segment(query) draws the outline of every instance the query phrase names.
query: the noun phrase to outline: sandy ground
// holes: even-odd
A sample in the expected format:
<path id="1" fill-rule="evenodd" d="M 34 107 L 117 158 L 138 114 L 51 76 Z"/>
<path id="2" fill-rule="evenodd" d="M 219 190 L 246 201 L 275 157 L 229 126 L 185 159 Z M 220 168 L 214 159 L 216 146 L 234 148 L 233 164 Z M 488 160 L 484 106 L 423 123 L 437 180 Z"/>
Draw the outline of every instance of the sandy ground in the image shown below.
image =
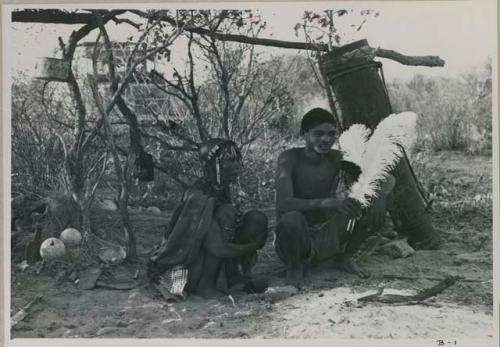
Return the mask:
<path id="1" fill-rule="evenodd" d="M 333 270 L 329 264 L 314 269 L 305 288 L 291 296 L 274 297 L 265 295 L 234 293 L 234 304 L 228 297 L 206 300 L 193 296 L 181 303 L 166 303 L 147 282 L 143 265 L 121 265 L 118 270 L 132 273 L 141 268 L 140 286 L 130 290 L 114 290 L 103 288 L 79 291 L 72 281 L 56 282 L 59 266 L 45 269 L 37 276 L 35 266 L 22 271 L 16 268 L 17 258 L 12 265 L 11 298 L 11 316 L 37 295 L 42 295 L 42 300 L 30 310 L 28 316 L 11 331 L 11 338 L 32 337 L 98 338 L 121 337 L 152 338 L 156 337 L 197 338 L 448 338 L 489 338 L 493 336 L 492 302 L 491 215 L 472 208 L 462 210 L 460 216 L 443 213 L 438 205 L 433 215 L 435 225 L 447 241 L 441 251 L 418 251 L 405 259 L 392 259 L 386 255 L 375 254 L 364 259 L 360 264 L 373 273 L 371 278 L 363 279 Z M 384 287 L 384 293 L 411 294 L 434 285 L 438 281 L 424 277 L 442 278 L 447 275 L 461 275 L 470 281 L 461 281 L 420 305 L 392 305 L 376 303 L 358 303 L 357 299 Z M 434 157 L 439 169 L 449 173 L 450 181 L 456 176 L 466 181 L 480 174 L 486 175 L 491 188 L 491 161 L 485 157 L 474 158 L 474 170 L 463 167 L 464 158 L 457 154 Z M 134 225 L 142 231 L 138 249 L 144 260 L 158 240 L 168 219 L 168 214 L 158 216 L 142 212 L 131 215 Z M 271 236 L 261 254 L 254 273 L 268 278 L 272 287 L 284 286 L 284 267 L 273 252 Z M 419 279 L 386 279 L 384 275 L 414 276 Z M 474 186 L 467 195 L 475 195 Z"/>

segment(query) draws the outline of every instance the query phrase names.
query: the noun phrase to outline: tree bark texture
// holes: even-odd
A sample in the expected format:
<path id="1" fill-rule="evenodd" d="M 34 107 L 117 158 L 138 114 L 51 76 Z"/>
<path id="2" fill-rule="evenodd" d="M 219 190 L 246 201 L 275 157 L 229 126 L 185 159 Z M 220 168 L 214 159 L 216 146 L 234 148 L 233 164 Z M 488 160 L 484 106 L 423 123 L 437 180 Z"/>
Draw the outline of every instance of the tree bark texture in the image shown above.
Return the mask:
<path id="1" fill-rule="evenodd" d="M 381 120 L 393 112 L 385 86 L 378 70 L 382 64 L 373 61 L 373 54 L 362 54 L 370 51 L 367 41 L 361 40 L 348 45 L 344 46 L 335 53 L 330 53 L 322 57 L 320 61 L 327 74 L 328 80 L 342 114 L 342 124 L 344 129 L 355 123 L 360 123 L 374 129 Z M 400 233 L 408 235 L 410 245 L 417 248 L 419 244 L 431 239 L 435 239 L 437 236 L 411 170 L 407 159 L 403 158 L 393 171 L 396 178 L 396 184 L 393 192 L 394 202 L 391 214 L 396 221 Z M 355 51 L 362 52 L 356 55 Z"/>

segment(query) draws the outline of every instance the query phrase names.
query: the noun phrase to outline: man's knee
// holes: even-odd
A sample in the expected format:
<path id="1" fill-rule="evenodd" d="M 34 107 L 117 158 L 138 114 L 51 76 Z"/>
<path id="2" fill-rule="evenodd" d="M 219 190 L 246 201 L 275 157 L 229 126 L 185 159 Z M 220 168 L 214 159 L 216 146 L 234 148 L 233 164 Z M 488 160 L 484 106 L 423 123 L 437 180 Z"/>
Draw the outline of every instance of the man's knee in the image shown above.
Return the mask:
<path id="1" fill-rule="evenodd" d="M 278 221 L 276 229 L 276 241 L 275 246 L 279 256 L 284 262 L 295 261 L 306 258 L 310 253 L 311 242 L 308 230 L 308 226 L 304 215 L 297 211 L 291 211 L 281 216 L 280 220 Z"/>
<path id="2" fill-rule="evenodd" d="M 278 222 L 276 227 L 276 231 L 277 239 L 279 243 L 286 243 L 290 242 L 302 244 L 308 243 L 309 237 L 309 231 L 307 222 L 304 215 L 297 211 L 292 211 L 283 215 Z"/>

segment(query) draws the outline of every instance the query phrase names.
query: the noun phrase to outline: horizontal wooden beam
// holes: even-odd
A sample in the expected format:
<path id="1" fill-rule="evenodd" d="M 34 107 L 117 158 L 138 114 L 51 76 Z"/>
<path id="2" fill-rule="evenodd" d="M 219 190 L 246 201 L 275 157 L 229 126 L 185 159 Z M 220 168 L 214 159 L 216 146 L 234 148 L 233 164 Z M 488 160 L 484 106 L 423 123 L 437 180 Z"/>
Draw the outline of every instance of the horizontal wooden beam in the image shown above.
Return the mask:
<path id="1" fill-rule="evenodd" d="M 185 25 L 177 21 L 164 12 L 159 12 L 154 18 L 164 21 L 173 26 L 181 26 L 185 31 L 213 38 L 222 41 L 228 41 L 256 45 L 288 49 L 309 50 L 324 52 L 329 52 L 328 45 L 322 43 L 316 44 L 309 43 L 252 37 L 241 35 L 222 33 L 204 28 Z M 22 10 L 12 12 L 12 22 L 18 22 L 64 24 L 88 24 L 95 23 L 95 18 L 91 13 L 71 12 L 60 10 Z M 439 56 L 408 56 L 392 50 L 377 48 L 375 51 L 375 56 L 392 60 L 400 63 L 404 65 L 415 66 L 440 67 L 446 63 Z M 146 18 L 152 14 L 138 10 L 113 10 L 108 13 L 113 16 L 129 11 L 141 17 Z"/>

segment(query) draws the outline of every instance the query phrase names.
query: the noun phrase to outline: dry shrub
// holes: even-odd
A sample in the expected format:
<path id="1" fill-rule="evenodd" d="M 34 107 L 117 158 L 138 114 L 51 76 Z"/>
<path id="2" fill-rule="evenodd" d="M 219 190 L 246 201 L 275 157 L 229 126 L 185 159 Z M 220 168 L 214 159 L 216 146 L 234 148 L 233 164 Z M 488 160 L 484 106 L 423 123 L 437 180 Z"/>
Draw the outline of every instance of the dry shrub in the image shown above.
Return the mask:
<path id="1" fill-rule="evenodd" d="M 245 196 L 247 201 L 253 202 L 270 203 L 274 202 L 275 194 L 275 174 L 277 166 L 277 160 L 280 153 L 291 147 L 300 146 L 299 141 L 295 138 L 285 138 L 275 133 L 274 136 L 269 136 L 267 141 L 264 139 L 256 140 L 244 153 L 244 170 L 239 180 L 242 192 Z"/>
<path id="2" fill-rule="evenodd" d="M 56 84 L 44 85 L 43 81 L 33 80 L 27 76 L 20 74 L 13 77 L 11 97 L 12 153 L 12 190 L 14 194 L 23 193 L 28 196 L 34 194 L 40 197 L 45 196 L 47 192 L 57 189 L 61 186 L 61 175 L 63 171 L 63 152 L 61 144 L 56 134 L 58 133 L 64 138 L 73 131 L 66 126 L 72 116 L 69 111 L 72 107 L 66 86 Z M 49 117 L 55 117 L 55 115 L 63 121 L 59 123 L 49 121 Z"/>
<path id="3" fill-rule="evenodd" d="M 42 201 L 46 204 L 45 220 L 43 221 L 44 227 L 44 235 L 58 237 L 61 231 L 68 227 L 73 227 L 77 228 L 80 224 L 80 209 L 77 203 L 67 192 L 57 191 L 52 193 Z"/>
<path id="4" fill-rule="evenodd" d="M 491 154 L 492 134 L 491 81 L 491 66 L 487 64 L 482 71 L 472 71 L 456 77 L 445 77 L 433 78 L 417 75 L 409 83 L 394 82 L 388 85 L 389 92 L 393 106 L 395 112 L 412 111 L 420 115 L 418 126 L 419 141 L 418 145 L 419 149 L 428 149 L 433 151 L 450 150 L 458 150 L 465 151 L 471 154 Z"/>

